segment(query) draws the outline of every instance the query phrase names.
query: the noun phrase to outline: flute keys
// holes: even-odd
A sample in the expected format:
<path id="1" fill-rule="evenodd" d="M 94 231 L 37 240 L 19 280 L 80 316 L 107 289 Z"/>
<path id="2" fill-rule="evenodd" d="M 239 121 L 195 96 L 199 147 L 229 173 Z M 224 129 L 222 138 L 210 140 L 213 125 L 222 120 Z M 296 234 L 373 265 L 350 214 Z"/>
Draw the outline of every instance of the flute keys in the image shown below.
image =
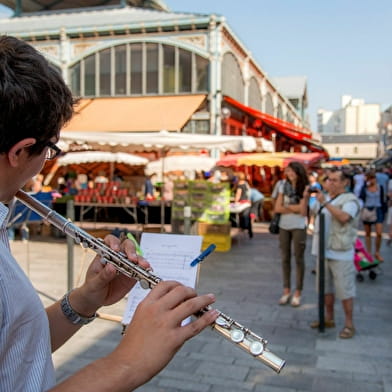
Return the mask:
<path id="1" fill-rule="evenodd" d="M 242 342 L 244 340 L 245 336 L 244 332 L 240 330 L 233 330 L 230 335 L 233 342 L 238 343 Z"/>
<path id="2" fill-rule="evenodd" d="M 141 287 L 144 289 L 149 289 L 150 287 L 150 285 L 148 281 L 144 279 L 141 279 L 139 282 Z"/>
<path id="3" fill-rule="evenodd" d="M 225 319 L 221 316 L 219 316 L 215 321 L 216 324 L 220 326 L 225 328 L 229 328 L 230 326 Z"/>
<path id="4" fill-rule="evenodd" d="M 264 350 L 264 345 L 262 342 L 256 341 L 254 341 L 250 344 L 249 349 L 250 353 L 255 356 L 261 355 Z"/>

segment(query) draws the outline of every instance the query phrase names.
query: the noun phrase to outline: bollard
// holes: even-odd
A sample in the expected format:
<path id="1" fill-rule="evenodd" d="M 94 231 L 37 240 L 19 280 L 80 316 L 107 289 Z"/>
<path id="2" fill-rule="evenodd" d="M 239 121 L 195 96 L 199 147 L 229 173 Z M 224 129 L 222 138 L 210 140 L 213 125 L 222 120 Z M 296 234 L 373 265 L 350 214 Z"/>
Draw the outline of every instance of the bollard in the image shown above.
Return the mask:
<path id="1" fill-rule="evenodd" d="M 71 236 L 67 236 L 67 287 L 69 292 L 73 288 L 74 276 L 74 241 Z M 67 200 L 66 209 L 66 216 L 69 220 L 74 221 L 75 215 L 74 204 L 74 200 Z"/>
<path id="2" fill-rule="evenodd" d="M 320 213 L 319 216 L 319 246 L 318 259 L 319 263 L 318 268 L 318 286 L 319 296 L 318 300 L 319 316 L 319 332 L 325 332 L 325 317 L 324 313 L 325 297 L 325 218 L 324 214 Z"/>

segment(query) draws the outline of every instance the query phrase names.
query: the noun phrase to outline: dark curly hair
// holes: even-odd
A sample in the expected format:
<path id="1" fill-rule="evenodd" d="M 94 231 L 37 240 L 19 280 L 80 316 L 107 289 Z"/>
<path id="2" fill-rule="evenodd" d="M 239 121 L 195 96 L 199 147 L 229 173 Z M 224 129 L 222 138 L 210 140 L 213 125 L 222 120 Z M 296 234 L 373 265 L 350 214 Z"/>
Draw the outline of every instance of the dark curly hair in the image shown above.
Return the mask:
<path id="1" fill-rule="evenodd" d="M 305 168 L 301 163 L 296 161 L 291 161 L 288 165 L 296 174 L 297 175 L 297 179 L 296 183 L 295 190 L 296 195 L 300 198 L 302 198 L 305 188 L 309 183 L 308 176 Z"/>
<path id="2" fill-rule="evenodd" d="M 33 47 L 23 41 L 11 36 L 0 36 L 0 153 L 7 153 L 10 148 L 21 140 L 31 137 L 36 139 L 36 143 L 28 149 L 31 155 L 40 154 L 48 141 L 58 134 L 65 123 L 70 120 L 73 114 L 75 101 L 70 90 L 57 70 L 49 64 L 47 60 Z"/>

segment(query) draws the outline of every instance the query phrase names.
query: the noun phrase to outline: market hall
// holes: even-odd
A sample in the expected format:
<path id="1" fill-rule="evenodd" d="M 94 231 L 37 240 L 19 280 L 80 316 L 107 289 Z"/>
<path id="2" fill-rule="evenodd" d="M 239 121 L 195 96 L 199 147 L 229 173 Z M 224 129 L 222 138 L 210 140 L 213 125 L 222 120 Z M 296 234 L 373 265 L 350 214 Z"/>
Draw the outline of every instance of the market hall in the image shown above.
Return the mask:
<path id="1" fill-rule="evenodd" d="M 142 132 L 167 132 L 176 134 L 251 137 L 255 142 L 254 152 L 323 152 L 313 138 L 306 121 L 307 87 L 305 78 L 270 78 L 237 36 L 222 15 L 191 14 L 171 11 L 162 1 L 123 1 L 104 1 L 16 2 L 16 17 L 0 20 L 0 30 L 28 41 L 44 54 L 53 66 L 61 72 L 74 94 L 81 97 L 77 113 L 61 134 L 65 137 L 82 132 L 92 134 L 123 133 L 122 141 L 110 143 L 110 150 L 130 152 L 126 139 Z M 221 159 L 227 153 L 251 152 L 246 149 L 237 151 L 215 148 L 197 148 L 188 153 Z M 161 151 L 139 146 L 137 154 L 149 160 L 162 158 Z M 71 143 L 67 154 L 92 148 L 89 142 L 81 142 Z M 169 154 L 185 153 L 183 149 L 171 147 Z M 3 0 L 3 4 L 13 7 L 13 2 Z M 94 149 L 103 149 L 102 144 L 96 143 Z"/>

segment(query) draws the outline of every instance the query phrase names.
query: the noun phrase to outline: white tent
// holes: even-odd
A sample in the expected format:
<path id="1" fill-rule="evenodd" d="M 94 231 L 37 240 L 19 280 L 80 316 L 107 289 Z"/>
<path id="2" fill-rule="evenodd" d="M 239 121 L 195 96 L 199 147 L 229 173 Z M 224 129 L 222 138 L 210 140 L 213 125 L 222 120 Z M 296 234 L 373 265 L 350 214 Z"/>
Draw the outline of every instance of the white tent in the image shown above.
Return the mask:
<path id="1" fill-rule="evenodd" d="M 215 166 L 216 160 L 212 158 L 206 156 L 186 155 L 172 155 L 158 160 L 149 162 L 146 166 L 145 172 L 150 175 L 154 173 L 161 173 L 163 169 L 165 173 L 176 171 L 200 171 L 202 170 L 207 171 L 211 169 Z"/>
<path id="2" fill-rule="evenodd" d="M 57 166 L 64 166 L 78 164 L 97 162 L 112 162 L 123 163 L 132 166 L 142 166 L 148 164 L 148 159 L 135 155 L 121 152 L 113 153 L 101 151 L 85 151 L 81 152 L 71 152 L 57 159 Z"/>
<path id="3" fill-rule="evenodd" d="M 236 152 L 248 152 L 255 151 L 257 147 L 255 139 L 249 136 L 221 136 L 179 133 L 175 132 L 171 133 L 166 131 L 157 132 L 135 133 L 118 133 L 112 132 L 108 133 L 100 132 L 65 132 L 61 132 L 61 147 L 65 150 L 73 145 L 83 149 L 97 149 L 115 151 L 163 151 L 179 149 L 180 150 L 198 150 L 203 149 Z"/>
<path id="4" fill-rule="evenodd" d="M 78 167 L 77 170 L 84 173 L 89 174 L 94 171 L 96 175 L 98 170 L 105 169 L 111 180 L 113 177 L 115 168 L 120 166 L 130 171 L 130 167 L 140 167 L 144 166 L 149 162 L 146 158 L 131 154 L 119 152 L 115 153 L 102 151 L 83 151 L 81 152 L 69 152 L 58 158 L 46 176 L 44 182 L 45 185 L 49 185 L 56 175 L 58 169 L 63 166 Z"/>
<path id="5" fill-rule="evenodd" d="M 121 151 L 133 152 L 140 151 L 157 151 L 163 158 L 168 151 L 183 150 L 212 150 L 224 152 L 249 152 L 256 151 L 257 145 L 255 138 L 248 136 L 226 136 L 210 135 L 192 134 L 162 131 L 158 132 L 145 132 L 141 133 L 129 132 L 118 133 L 114 132 L 85 132 L 63 131 L 61 134 L 61 147 L 65 150 L 74 148 L 87 150 L 90 149 L 112 151 L 110 152 Z M 162 201 L 161 208 L 161 230 L 163 230 L 164 214 L 164 204 Z M 160 173 L 164 173 L 165 170 L 163 166 Z"/>

